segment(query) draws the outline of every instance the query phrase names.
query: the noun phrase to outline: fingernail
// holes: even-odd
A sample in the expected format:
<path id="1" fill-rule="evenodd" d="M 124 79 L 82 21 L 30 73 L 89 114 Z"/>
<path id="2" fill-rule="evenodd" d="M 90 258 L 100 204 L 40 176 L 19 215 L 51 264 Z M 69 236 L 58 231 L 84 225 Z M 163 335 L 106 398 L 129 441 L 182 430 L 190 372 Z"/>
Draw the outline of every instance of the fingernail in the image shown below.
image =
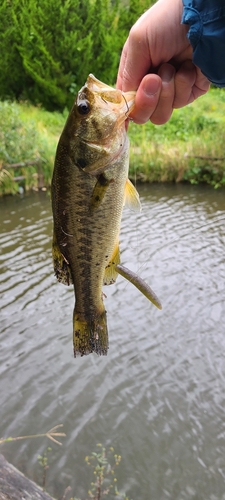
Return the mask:
<path id="1" fill-rule="evenodd" d="M 160 75 L 160 71 L 159 73 L 160 78 L 161 76 L 162 81 L 168 83 L 173 79 L 175 72 L 175 70 L 172 65 L 165 65 Z"/>
<path id="2" fill-rule="evenodd" d="M 147 80 L 144 85 L 143 88 L 144 91 L 147 96 L 154 96 L 159 90 L 160 86 L 160 82 L 158 80 L 152 79 L 154 80 Z"/>

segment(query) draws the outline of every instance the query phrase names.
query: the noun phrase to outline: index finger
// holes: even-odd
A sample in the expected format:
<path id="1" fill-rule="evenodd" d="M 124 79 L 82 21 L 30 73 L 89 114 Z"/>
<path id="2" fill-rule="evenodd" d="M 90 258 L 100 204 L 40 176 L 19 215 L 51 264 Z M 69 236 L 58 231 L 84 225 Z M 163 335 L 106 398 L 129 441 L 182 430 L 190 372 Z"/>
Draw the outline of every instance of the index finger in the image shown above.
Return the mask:
<path id="1" fill-rule="evenodd" d="M 135 25 L 131 30 L 128 38 L 125 44 L 123 49 L 119 66 L 117 81 L 117 87 L 123 91 L 137 90 L 143 78 L 148 72 L 150 68 L 150 58 L 148 48 L 146 51 L 146 44 L 145 37 L 143 37 L 143 33 L 141 34 L 139 30 L 135 30 Z"/>

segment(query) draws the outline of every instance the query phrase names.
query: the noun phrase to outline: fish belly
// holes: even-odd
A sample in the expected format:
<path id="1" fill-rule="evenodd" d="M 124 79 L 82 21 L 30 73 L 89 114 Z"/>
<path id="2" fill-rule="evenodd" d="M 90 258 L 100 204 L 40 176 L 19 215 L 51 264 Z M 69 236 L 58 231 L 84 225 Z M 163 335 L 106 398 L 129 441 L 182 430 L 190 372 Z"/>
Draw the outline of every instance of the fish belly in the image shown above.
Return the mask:
<path id="1" fill-rule="evenodd" d="M 107 181 L 107 186 L 100 204 L 95 207 L 91 201 L 98 177 L 86 173 L 77 167 L 60 159 L 60 154 L 57 155 L 53 180 L 53 203 L 54 225 L 57 243 L 66 264 L 68 264 L 75 292 L 75 304 L 73 320 L 74 355 L 84 355 L 94 352 L 100 355 L 106 355 L 108 348 L 108 336 L 106 314 L 102 294 L 102 286 L 104 278 L 105 270 L 113 254 L 118 240 L 123 206 L 125 185 L 128 173 L 128 142 L 126 147 L 114 163 L 105 169 L 104 176 Z"/>

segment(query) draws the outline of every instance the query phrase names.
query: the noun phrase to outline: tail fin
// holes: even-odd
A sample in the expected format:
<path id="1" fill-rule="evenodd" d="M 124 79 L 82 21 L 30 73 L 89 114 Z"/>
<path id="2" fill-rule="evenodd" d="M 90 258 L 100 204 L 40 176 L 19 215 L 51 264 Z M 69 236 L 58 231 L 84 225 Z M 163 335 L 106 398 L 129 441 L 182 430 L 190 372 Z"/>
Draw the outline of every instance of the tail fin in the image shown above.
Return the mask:
<path id="1" fill-rule="evenodd" d="M 92 316 L 85 318 L 78 312 L 74 308 L 73 325 L 74 325 L 73 332 L 74 356 L 75 357 L 78 355 L 83 356 L 93 352 L 97 353 L 99 355 L 107 355 L 108 347 L 108 334 L 106 317 L 106 313 L 105 309 L 101 315 Z"/>

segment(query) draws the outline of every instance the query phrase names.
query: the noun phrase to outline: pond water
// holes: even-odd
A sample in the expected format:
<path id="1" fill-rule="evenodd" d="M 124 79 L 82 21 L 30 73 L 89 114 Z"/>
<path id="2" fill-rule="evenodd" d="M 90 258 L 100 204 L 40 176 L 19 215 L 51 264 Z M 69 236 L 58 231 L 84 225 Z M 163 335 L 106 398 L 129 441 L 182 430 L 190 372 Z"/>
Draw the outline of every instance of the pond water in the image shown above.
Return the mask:
<path id="1" fill-rule="evenodd" d="M 70 485 L 66 499 L 76 496 L 86 500 L 91 478 L 91 470 L 84 461 L 86 455 L 97 450 L 96 444 L 101 443 L 107 447 L 113 446 L 122 459 L 116 473 L 118 488 L 134 500 L 220 500 L 225 499 L 225 232 L 225 192 L 202 187 L 176 185 L 170 186 L 151 185 L 139 188 L 142 205 L 141 214 L 124 210 L 121 232 L 121 259 L 123 264 L 139 273 L 152 287 L 162 301 L 163 308 L 160 312 L 133 286 L 120 277 L 115 285 L 105 288 L 110 347 L 107 358 L 94 355 L 73 359 L 72 336 L 73 288 L 58 284 L 54 276 L 51 259 L 51 244 L 52 222 L 50 198 L 45 192 L 0 200 L 0 410 L 0 436 L 4 437 L 43 433 L 60 422 L 66 435 L 60 447 L 44 438 L 2 444 L 0 452 L 29 477 L 41 483 L 42 471 L 36 458 L 49 447 L 46 489 L 58 499 L 62 499 L 66 488 Z"/>

